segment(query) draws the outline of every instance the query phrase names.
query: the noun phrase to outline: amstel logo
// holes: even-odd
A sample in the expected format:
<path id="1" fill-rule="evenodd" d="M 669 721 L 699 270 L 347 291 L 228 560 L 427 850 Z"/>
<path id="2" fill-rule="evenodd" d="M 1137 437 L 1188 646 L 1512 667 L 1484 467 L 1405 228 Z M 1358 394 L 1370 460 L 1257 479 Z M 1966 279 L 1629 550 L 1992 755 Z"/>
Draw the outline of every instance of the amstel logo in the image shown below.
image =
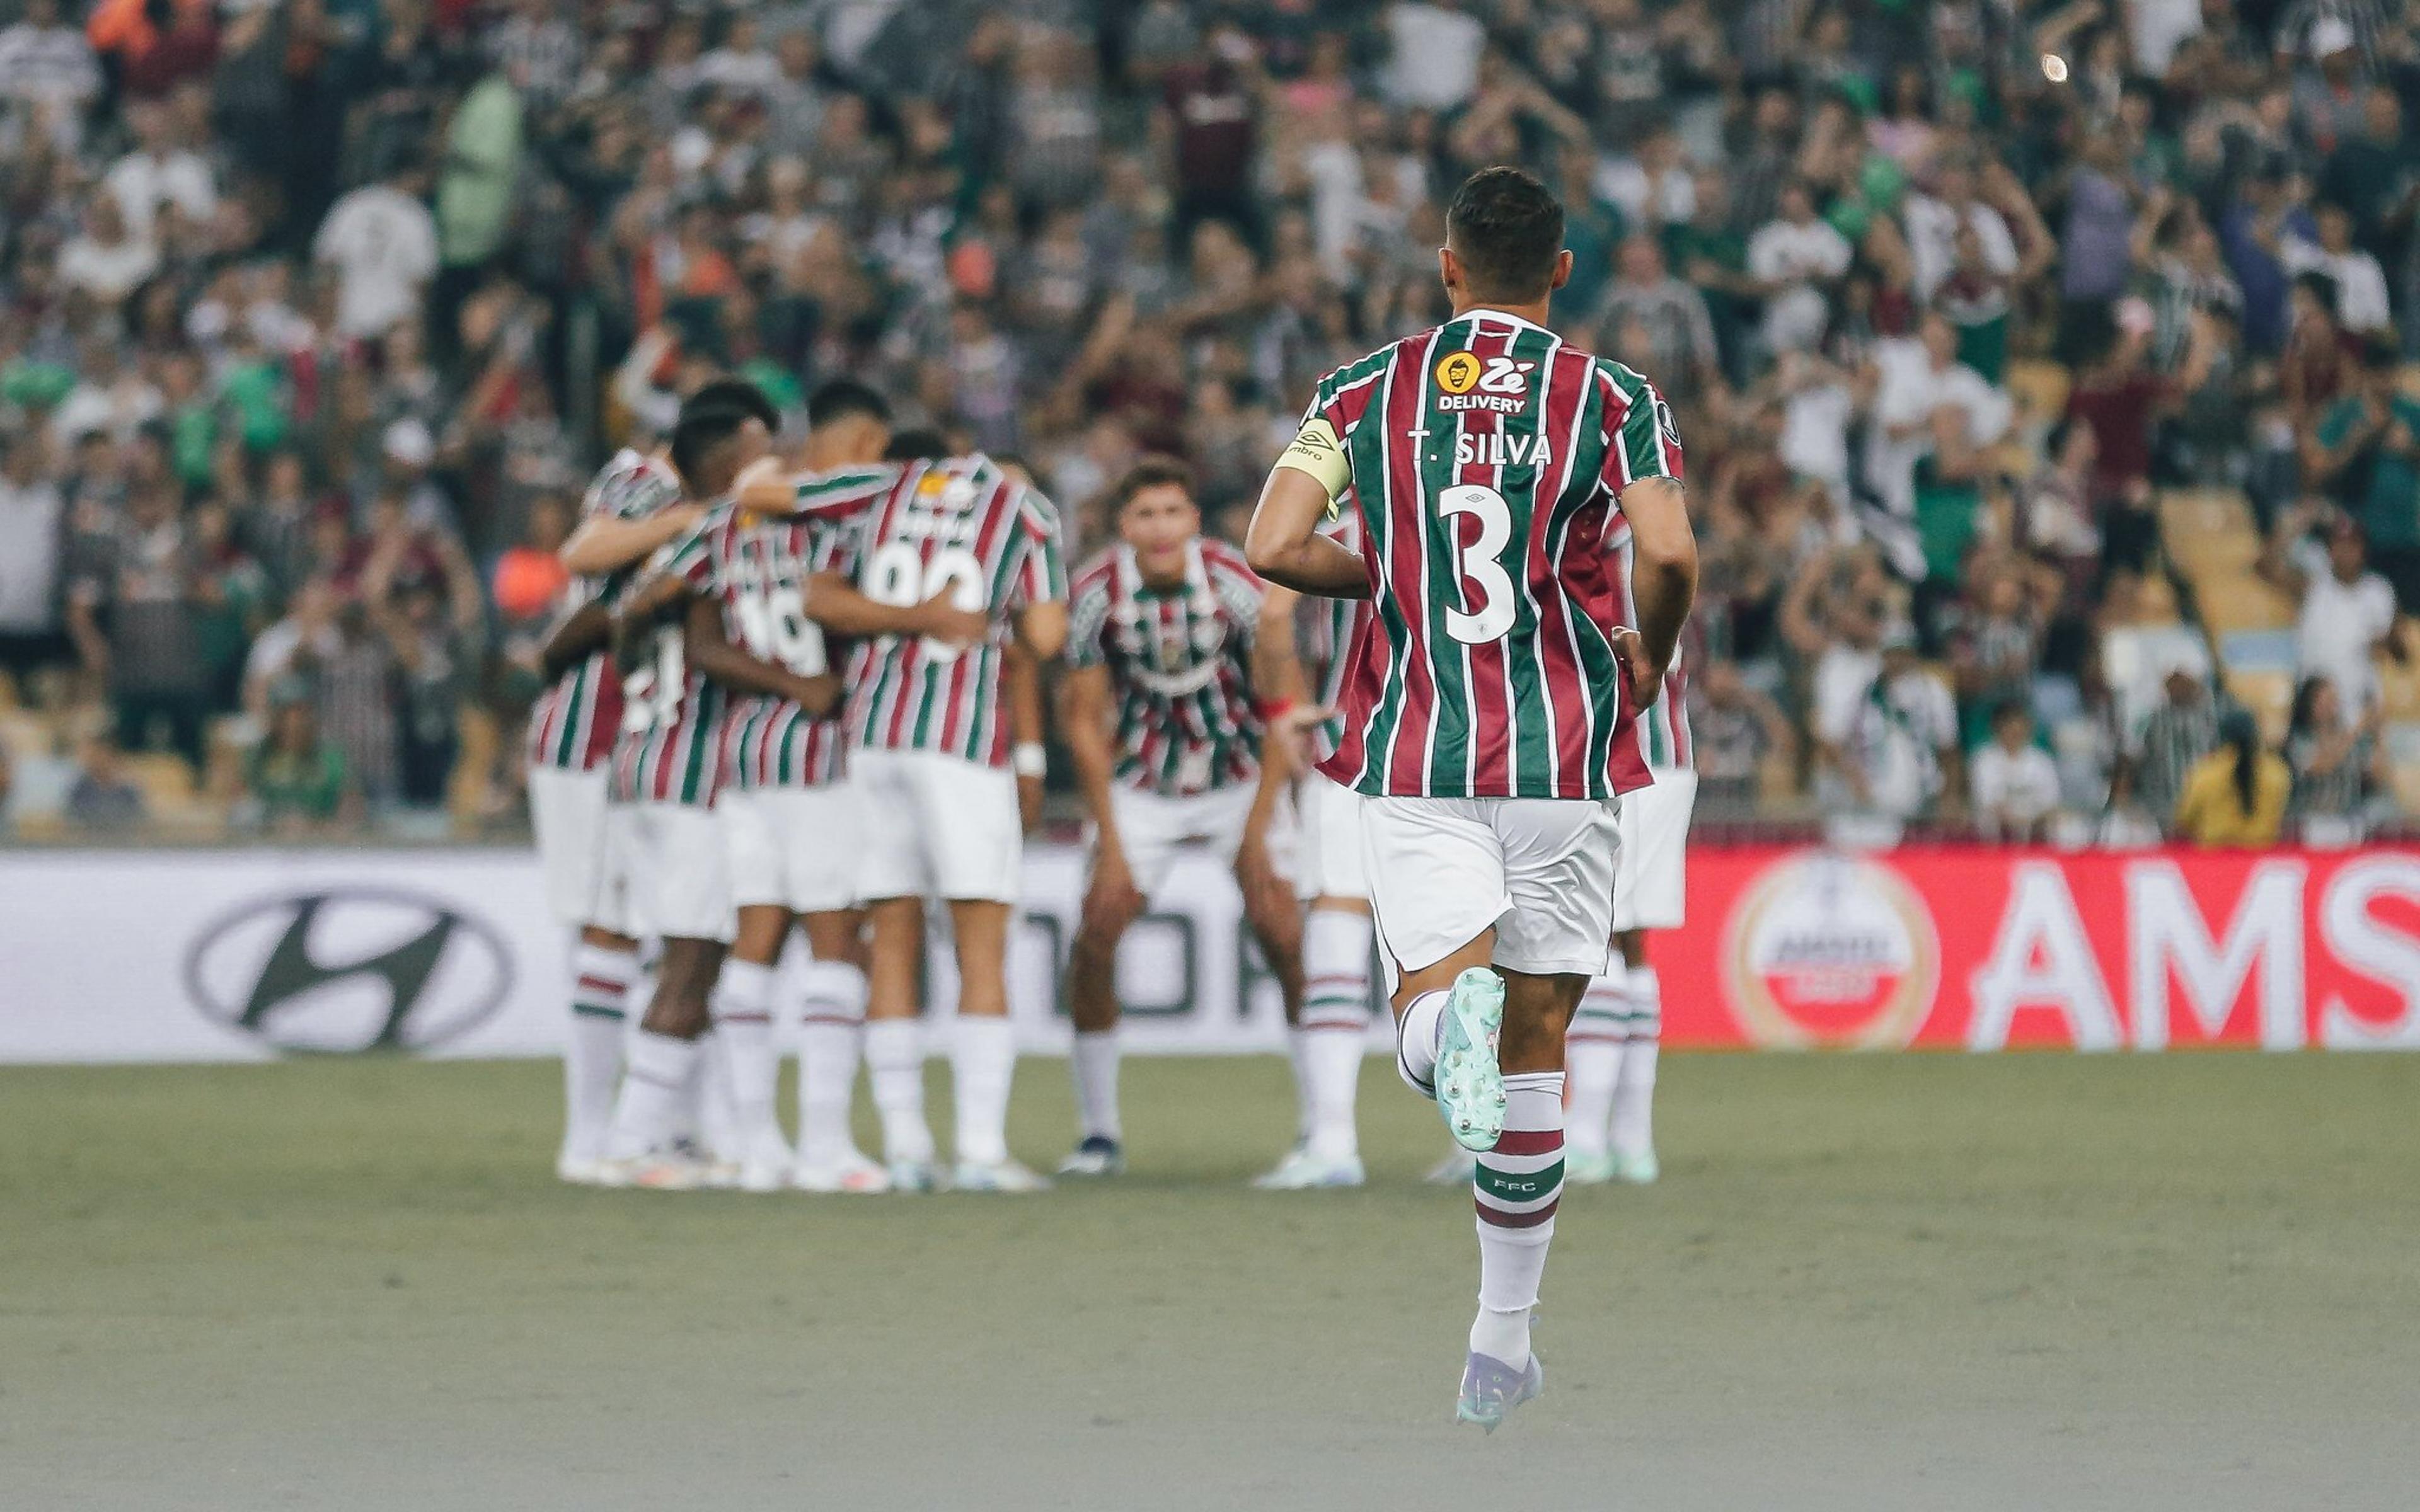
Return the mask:
<path id="1" fill-rule="evenodd" d="M 1437 387 L 1447 394 L 1458 395 L 1469 393 L 1478 384 L 1483 365 L 1478 357 L 1468 351 L 1456 351 L 1444 356 L 1435 365 L 1434 376 Z"/>
<path id="2" fill-rule="evenodd" d="M 1938 939 L 1924 902 L 1896 871 L 1870 859 L 1825 852 L 1783 857 L 1765 871 L 1740 897 L 1726 926 L 1722 964 L 1729 998 L 1749 1037 L 1758 1044 L 1779 1048 L 1886 1048 L 1907 1044 L 1935 1001 L 1940 958 Z"/>

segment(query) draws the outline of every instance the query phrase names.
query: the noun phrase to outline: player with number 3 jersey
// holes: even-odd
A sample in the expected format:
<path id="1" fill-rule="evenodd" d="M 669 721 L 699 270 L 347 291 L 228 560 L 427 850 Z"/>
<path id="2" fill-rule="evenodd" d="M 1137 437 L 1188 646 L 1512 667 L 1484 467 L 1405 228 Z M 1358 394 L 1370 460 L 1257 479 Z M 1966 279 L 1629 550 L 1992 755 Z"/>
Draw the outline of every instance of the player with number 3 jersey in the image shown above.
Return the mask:
<path id="1" fill-rule="evenodd" d="M 1457 1416 L 1491 1429 L 1543 1385 L 1528 1330 L 1562 1183 L 1563 1032 L 1585 984 L 1606 968 L 1618 851 L 1619 795 L 1647 783 L 1635 714 L 1655 700 L 1695 590 L 1696 552 L 1680 485 L 1681 449 L 1666 404 L 1641 376 L 1566 344 L 1546 326 L 1550 295 L 1569 279 L 1561 207 L 1535 178 L 1514 168 L 1486 168 L 1464 183 L 1449 208 L 1439 270 L 1454 316 L 1328 375 L 1265 486 L 1247 540 L 1249 563 L 1265 578 L 1309 594 L 1371 600 L 1343 688 L 1342 743 L 1321 770 L 1363 795 L 1363 847 L 1379 936 L 1396 969 L 1400 1073 L 1436 1103 L 1454 1139 L 1478 1156 L 1474 1183 L 1481 1252 L 1480 1302 L 1458 1394 Z M 1365 534 L 1357 554 L 1318 531 L 1336 505 L 1357 512 Z M 1633 558 L 1631 625 L 1624 621 L 1619 552 Z"/>

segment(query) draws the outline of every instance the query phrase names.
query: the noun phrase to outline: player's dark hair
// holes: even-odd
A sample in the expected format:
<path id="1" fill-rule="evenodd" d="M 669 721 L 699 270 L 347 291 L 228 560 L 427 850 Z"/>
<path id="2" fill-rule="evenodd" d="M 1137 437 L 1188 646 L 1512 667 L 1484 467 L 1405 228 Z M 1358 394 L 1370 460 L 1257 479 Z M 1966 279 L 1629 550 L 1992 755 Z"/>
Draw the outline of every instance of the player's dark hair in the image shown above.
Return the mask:
<path id="1" fill-rule="evenodd" d="M 893 433 L 885 450 L 884 460 L 896 462 L 942 459 L 950 455 L 950 442 L 939 430 L 928 427 L 912 427 Z"/>
<path id="2" fill-rule="evenodd" d="M 685 481 L 695 481 L 709 451 L 737 432 L 752 418 L 771 431 L 780 428 L 779 411 L 756 385 L 739 378 L 710 379 L 684 400 L 673 429 L 670 443 L 671 460 Z"/>
<path id="3" fill-rule="evenodd" d="M 1107 500 L 1111 518 L 1115 517 L 1140 494 L 1151 488 L 1172 486 L 1183 489 L 1190 500 L 1196 496 L 1196 480 L 1192 470 L 1179 459 L 1164 455 L 1148 455 L 1136 461 L 1112 486 Z"/>
<path id="4" fill-rule="evenodd" d="M 806 411 L 811 425 L 819 427 L 854 415 L 864 417 L 887 425 L 891 418 L 890 407 L 880 393 L 865 383 L 844 378 L 826 381 L 812 392 L 806 401 Z"/>
<path id="5" fill-rule="evenodd" d="M 1556 261 L 1564 245 L 1565 219 L 1562 206 L 1539 179 L 1518 168 L 1496 165 L 1472 175 L 1456 192 L 1447 211 L 1447 239 L 1462 265 L 1470 293 L 1478 298 L 1526 303 L 1543 297 L 1551 289 Z"/>

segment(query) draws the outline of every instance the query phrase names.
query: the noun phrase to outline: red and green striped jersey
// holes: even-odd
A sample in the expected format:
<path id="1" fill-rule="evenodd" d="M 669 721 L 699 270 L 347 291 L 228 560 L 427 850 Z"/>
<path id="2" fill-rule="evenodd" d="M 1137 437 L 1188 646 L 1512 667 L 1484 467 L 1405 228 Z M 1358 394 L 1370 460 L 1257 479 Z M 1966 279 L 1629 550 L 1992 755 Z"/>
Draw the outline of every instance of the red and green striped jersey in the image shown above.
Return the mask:
<path id="1" fill-rule="evenodd" d="M 1306 418 L 1332 426 L 1349 466 L 1349 497 L 1364 526 L 1363 556 L 1373 587 L 1373 610 L 1356 640 L 1345 686 L 1343 739 L 1320 769 L 1339 782 L 1369 795 L 1603 799 L 1649 780 L 1610 634 L 1627 609 L 1618 554 L 1629 536 L 1617 499 L 1639 479 L 1681 476 L 1682 454 L 1668 408 L 1648 381 L 1627 367 L 1569 346 L 1550 331 L 1500 312 L 1477 309 L 1392 345 L 1323 378 Z"/>
<path id="2" fill-rule="evenodd" d="M 862 517 L 858 586 L 869 598 L 904 608 L 947 591 L 963 609 L 989 611 L 993 628 L 987 640 L 964 651 L 920 637 L 881 636 L 860 642 L 849 662 L 846 718 L 854 744 L 869 748 L 930 750 L 1001 768 L 1008 765 L 1012 733 L 1001 698 L 1002 663 L 1014 614 L 1032 603 L 1063 601 L 1068 593 L 1056 511 L 1047 500 L 1013 481 L 988 457 L 974 455 L 845 471 L 799 480 L 797 498 L 802 511 Z"/>
<path id="3" fill-rule="evenodd" d="M 724 692 L 687 663 L 680 613 L 675 609 L 651 630 L 647 664 L 624 672 L 624 713 L 607 795 L 613 803 L 663 802 L 711 807 L 721 782 Z M 727 503 L 714 509 L 691 532 L 656 553 L 642 579 L 659 571 L 681 578 L 697 595 L 713 596 L 716 584 L 736 575 L 740 533 L 735 510 Z"/>
<path id="4" fill-rule="evenodd" d="M 528 764 L 585 771 L 610 757 L 622 716 L 621 691 L 607 654 L 600 649 L 567 671 L 534 702 L 529 715 Z M 592 483 L 582 501 L 582 517 L 608 516 L 627 519 L 641 519 L 679 501 L 682 489 L 677 474 L 664 460 L 626 448 L 613 456 Z M 576 577 L 566 590 L 557 615 L 565 617 L 613 590 L 622 574 L 602 578 Z"/>
<path id="5" fill-rule="evenodd" d="M 1310 731 L 1313 762 L 1324 762 L 1339 748 L 1344 729 L 1343 698 L 1354 639 L 1370 608 L 1367 600 L 1339 599 L 1305 594 L 1296 605 L 1296 646 L 1312 702 L 1330 711 L 1329 717 Z M 1362 533 L 1357 511 L 1347 510 L 1323 527 L 1322 532 L 1358 554 Z"/>
<path id="6" fill-rule="evenodd" d="M 1651 772 L 1694 770 L 1693 745 L 1686 709 L 1686 637 L 1676 650 L 1656 702 L 1637 716 L 1641 753 Z M 1621 554 L 1624 623 L 1635 623 L 1635 600 L 1631 594 L 1633 551 L 1630 542 L 1625 538 Z"/>
<path id="7" fill-rule="evenodd" d="M 1191 795 L 1257 781 L 1264 732 L 1251 684 L 1250 660 L 1264 588 L 1235 548 L 1222 542 L 1197 538 L 1187 548 L 1183 581 L 1164 588 L 1146 583 L 1133 549 L 1121 543 L 1099 555 L 1078 575 L 1072 585 L 1068 656 L 1076 668 L 1106 668 L 1117 700 L 1117 780 L 1162 795 Z"/>
<path id="8" fill-rule="evenodd" d="M 805 677 L 830 670 L 823 628 L 805 616 L 810 579 L 820 571 L 855 572 L 860 521 L 843 517 L 810 514 L 755 520 L 737 528 L 733 571 L 715 584 L 731 639 L 759 657 Z M 845 724 L 838 716 L 812 717 L 792 701 L 762 695 L 733 695 L 724 720 L 724 777 L 738 789 L 821 786 L 844 776 L 848 740 Z"/>

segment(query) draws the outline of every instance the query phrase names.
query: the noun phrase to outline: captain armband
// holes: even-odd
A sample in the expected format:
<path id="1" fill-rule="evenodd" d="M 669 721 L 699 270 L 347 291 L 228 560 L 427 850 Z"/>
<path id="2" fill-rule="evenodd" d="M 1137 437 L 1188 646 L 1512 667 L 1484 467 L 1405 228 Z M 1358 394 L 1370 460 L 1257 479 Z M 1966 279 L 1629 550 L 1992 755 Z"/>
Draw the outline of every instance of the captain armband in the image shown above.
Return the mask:
<path id="1" fill-rule="evenodd" d="M 1295 438 L 1278 457 L 1275 466 L 1301 471 L 1321 485 L 1328 499 L 1327 513 L 1332 519 L 1339 512 L 1338 500 L 1351 478 L 1349 465 L 1336 431 L 1326 418 L 1315 416 L 1306 422 Z"/>

